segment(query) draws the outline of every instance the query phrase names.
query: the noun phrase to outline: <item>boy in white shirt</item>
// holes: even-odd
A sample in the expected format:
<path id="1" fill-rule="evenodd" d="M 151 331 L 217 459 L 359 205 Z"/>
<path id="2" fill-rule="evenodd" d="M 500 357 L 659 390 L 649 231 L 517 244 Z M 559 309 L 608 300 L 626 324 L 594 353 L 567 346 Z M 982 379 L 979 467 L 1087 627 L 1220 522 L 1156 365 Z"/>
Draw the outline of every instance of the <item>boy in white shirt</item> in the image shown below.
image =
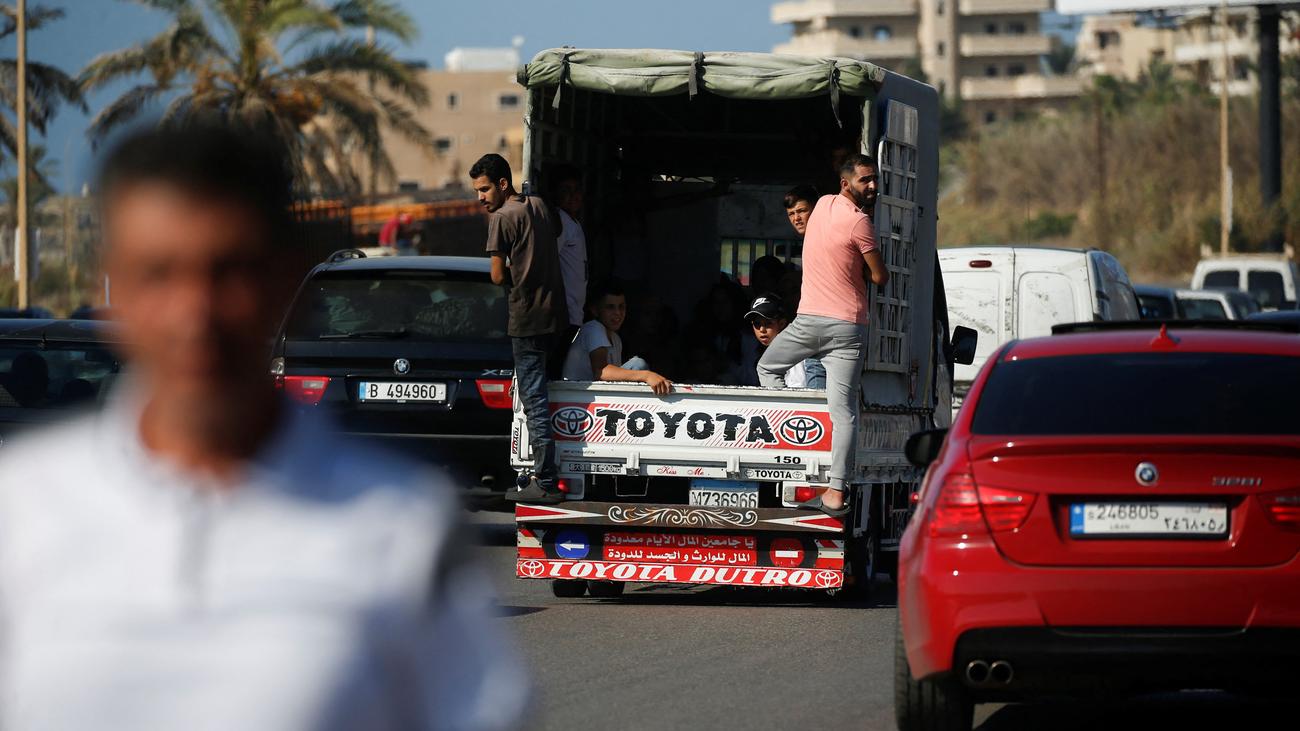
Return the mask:
<path id="1" fill-rule="evenodd" d="M 626 298 L 622 291 L 607 286 L 593 291 L 587 300 L 588 308 L 593 318 L 581 327 L 569 349 L 563 370 L 563 379 L 578 381 L 617 381 L 646 383 L 656 395 L 665 395 L 673 389 L 671 381 L 648 369 L 645 361 L 639 357 L 623 362 L 622 340 L 618 333 L 626 318 Z"/>

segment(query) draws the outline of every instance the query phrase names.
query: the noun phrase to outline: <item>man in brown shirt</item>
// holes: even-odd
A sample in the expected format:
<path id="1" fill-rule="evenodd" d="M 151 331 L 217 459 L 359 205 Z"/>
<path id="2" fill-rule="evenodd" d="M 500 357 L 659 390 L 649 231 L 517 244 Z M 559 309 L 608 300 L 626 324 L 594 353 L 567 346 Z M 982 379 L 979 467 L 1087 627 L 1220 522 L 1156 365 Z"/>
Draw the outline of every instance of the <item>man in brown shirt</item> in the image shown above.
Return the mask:
<path id="1" fill-rule="evenodd" d="M 509 163 L 498 154 L 485 154 L 468 172 L 481 204 L 490 212 L 486 250 L 492 256 L 491 273 L 492 282 L 508 289 L 508 333 L 512 341 L 517 389 L 526 414 L 534 461 L 533 477 L 519 489 L 507 491 L 507 500 L 554 503 L 564 500 L 556 484 L 557 468 L 553 435 L 551 431 L 547 385 L 549 368 L 555 376 L 556 354 L 568 344 L 557 342 L 567 325 L 566 302 L 556 237 L 557 226 L 551 211 L 539 197 L 520 195 L 514 188 Z"/>

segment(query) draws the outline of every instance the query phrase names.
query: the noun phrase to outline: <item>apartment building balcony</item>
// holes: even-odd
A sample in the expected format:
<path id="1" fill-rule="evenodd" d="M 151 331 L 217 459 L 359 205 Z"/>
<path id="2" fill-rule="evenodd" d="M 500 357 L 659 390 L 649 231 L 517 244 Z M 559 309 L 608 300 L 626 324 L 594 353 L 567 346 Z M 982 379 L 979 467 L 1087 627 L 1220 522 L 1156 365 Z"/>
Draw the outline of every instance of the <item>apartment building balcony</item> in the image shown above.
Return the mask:
<path id="1" fill-rule="evenodd" d="M 1052 10 L 1052 0 L 959 0 L 958 8 L 961 15 L 998 15 L 1005 14 L 1038 13 Z"/>
<path id="2" fill-rule="evenodd" d="M 961 56 L 973 57 L 1041 56 L 1050 52 L 1050 40 L 1046 35 L 1034 34 L 1013 35 L 1005 34 L 962 34 L 959 39 Z"/>
<path id="3" fill-rule="evenodd" d="M 918 57 L 918 41 L 913 37 L 898 37 L 881 40 L 866 38 L 854 38 L 842 32 L 830 31 L 820 31 L 800 35 L 774 48 L 774 53 L 818 57 L 839 56 L 857 58 L 882 63 Z"/>
<path id="4" fill-rule="evenodd" d="M 1223 45 L 1220 40 L 1200 43 L 1187 43 L 1176 45 L 1173 52 L 1173 62 L 1177 64 L 1201 61 L 1221 61 L 1223 54 Z M 1251 38 L 1245 38 L 1238 37 L 1228 39 L 1228 53 L 1230 57 L 1247 57 L 1254 60 L 1258 54 L 1258 42 Z"/>
<path id="5" fill-rule="evenodd" d="M 918 11 L 917 0 L 793 0 L 774 4 L 771 10 L 771 21 L 776 24 L 806 22 L 829 17 L 875 17 L 915 15 Z"/>
<path id="6" fill-rule="evenodd" d="M 1043 99 L 1066 98 L 1080 95 L 1081 83 L 1079 79 L 1072 76 L 1046 76 L 1038 74 L 1027 74 L 1015 77 L 966 77 L 961 80 L 960 90 L 962 99 L 971 101 L 1021 99 Z"/>

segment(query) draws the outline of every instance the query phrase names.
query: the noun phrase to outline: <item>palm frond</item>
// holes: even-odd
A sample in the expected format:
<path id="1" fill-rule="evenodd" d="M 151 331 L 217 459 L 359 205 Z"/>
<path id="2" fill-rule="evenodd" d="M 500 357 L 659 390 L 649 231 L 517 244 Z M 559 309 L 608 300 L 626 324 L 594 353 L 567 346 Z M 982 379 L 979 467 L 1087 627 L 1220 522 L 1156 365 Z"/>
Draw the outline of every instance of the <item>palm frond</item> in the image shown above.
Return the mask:
<path id="1" fill-rule="evenodd" d="M 410 43 L 418 37 L 416 26 L 412 18 L 395 3 L 388 0 L 337 0 L 331 7 L 331 12 L 336 15 L 344 25 L 355 28 L 372 27 L 378 32 L 390 34 L 405 43 Z"/>
<path id="2" fill-rule="evenodd" d="M 272 0 L 267 4 L 262 20 L 263 27 L 268 36 L 275 38 L 289 31 L 321 32 L 338 32 L 346 28 L 341 18 L 330 10 L 315 3 L 301 0 Z"/>
<path id="3" fill-rule="evenodd" d="M 280 75 L 291 77 L 301 75 L 330 74 L 369 74 L 393 92 L 419 106 L 427 105 L 429 98 L 428 89 L 411 68 L 397 60 L 385 49 L 354 39 L 342 39 L 316 47 L 297 63 L 285 68 Z"/>
<path id="4" fill-rule="evenodd" d="M 29 6 L 26 15 L 27 31 L 35 31 L 52 21 L 64 17 L 64 10 L 57 8 L 49 8 L 42 6 Z M 0 5 L 0 14 L 3 18 L 3 22 L 0 26 L 0 39 L 13 35 L 17 29 L 18 12 L 15 7 L 8 5 Z"/>
<path id="5" fill-rule="evenodd" d="M 136 116 L 147 106 L 168 90 L 164 87 L 153 85 L 140 85 L 129 90 L 115 100 L 97 114 L 90 123 L 88 133 L 92 143 L 92 147 L 96 147 L 104 141 L 110 133 Z"/>

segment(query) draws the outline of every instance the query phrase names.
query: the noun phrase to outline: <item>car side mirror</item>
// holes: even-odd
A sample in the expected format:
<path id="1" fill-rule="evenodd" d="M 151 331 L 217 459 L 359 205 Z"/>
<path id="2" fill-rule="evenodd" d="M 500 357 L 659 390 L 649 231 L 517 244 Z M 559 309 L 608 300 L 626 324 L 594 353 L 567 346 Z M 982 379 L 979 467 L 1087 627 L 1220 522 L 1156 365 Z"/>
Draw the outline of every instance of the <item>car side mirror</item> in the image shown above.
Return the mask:
<path id="1" fill-rule="evenodd" d="M 947 429 L 935 429 L 913 433 L 906 442 L 904 452 L 909 462 L 918 467 L 928 467 L 937 457 L 948 431 Z"/>
<path id="2" fill-rule="evenodd" d="M 956 326 L 953 331 L 951 345 L 951 350 L 954 362 L 959 364 L 968 365 L 972 364 L 975 358 L 978 334 L 974 329 L 963 326 Z"/>

